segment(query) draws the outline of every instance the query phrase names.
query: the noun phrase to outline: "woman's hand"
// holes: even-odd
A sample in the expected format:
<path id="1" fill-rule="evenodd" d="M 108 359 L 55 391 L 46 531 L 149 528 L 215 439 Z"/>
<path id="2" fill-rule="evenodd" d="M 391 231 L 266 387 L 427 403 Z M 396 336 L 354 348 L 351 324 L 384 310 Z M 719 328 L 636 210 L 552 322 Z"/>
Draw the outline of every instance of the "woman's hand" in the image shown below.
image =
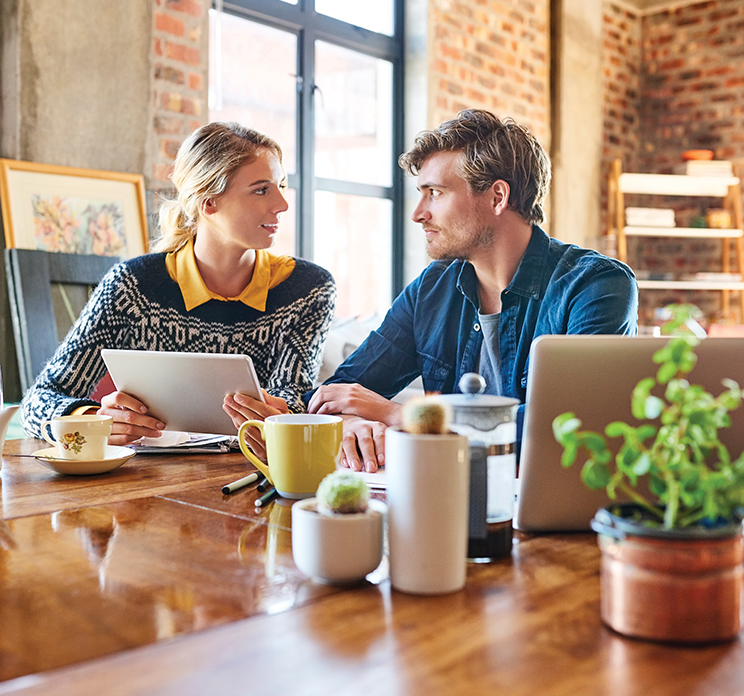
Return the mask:
<path id="1" fill-rule="evenodd" d="M 115 391 L 101 398 L 101 407 L 98 411 L 99 415 L 113 416 L 112 434 L 108 441 L 112 445 L 128 445 L 141 437 L 160 437 L 161 431 L 165 428 L 165 424 L 156 418 L 147 415 L 147 406 L 130 395 L 123 392 Z"/>
<path id="2" fill-rule="evenodd" d="M 265 403 L 244 394 L 238 393 L 226 396 L 223 403 L 223 410 L 229 415 L 237 430 L 246 420 L 264 420 L 268 416 L 290 413 L 287 404 L 282 398 L 272 396 L 262 389 Z M 257 427 L 246 428 L 246 442 L 256 455 L 262 460 L 266 459 L 265 444 Z"/>

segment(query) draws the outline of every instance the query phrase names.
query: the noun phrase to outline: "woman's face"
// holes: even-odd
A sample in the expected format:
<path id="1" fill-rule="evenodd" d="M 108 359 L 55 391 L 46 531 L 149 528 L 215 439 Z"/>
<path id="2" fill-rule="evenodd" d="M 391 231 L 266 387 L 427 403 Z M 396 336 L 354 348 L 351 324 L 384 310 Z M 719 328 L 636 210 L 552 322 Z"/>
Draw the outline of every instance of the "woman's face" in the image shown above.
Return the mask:
<path id="1" fill-rule="evenodd" d="M 201 216 L 206 225 L 200 226 L 199 235 L 206 231 L 212 239 L 244 249 L 259 249 L 272 247 L 278 229 L 280 215 L 288 209 L 288 205 L 282 193 L 285 177 L 280 161 L 274 153 L 267 149 L 261 149 L 255 160 L 239 168 L 233 175 L 224 193 L 203 203 Z"/>

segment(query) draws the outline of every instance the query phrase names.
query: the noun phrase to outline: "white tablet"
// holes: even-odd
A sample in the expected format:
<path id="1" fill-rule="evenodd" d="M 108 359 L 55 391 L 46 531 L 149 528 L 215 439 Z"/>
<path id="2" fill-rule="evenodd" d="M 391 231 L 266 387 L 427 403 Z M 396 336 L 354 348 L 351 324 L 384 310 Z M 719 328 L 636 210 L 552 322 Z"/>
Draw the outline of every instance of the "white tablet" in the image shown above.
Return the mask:
<path id="1" fill-rule="evenodd" d="M 234 435 L 237 429 L 222 407 L 224 396 L 240 392 L 264 401 L 251 357 L 244 355 L 102 349 L 101 354 L 117 390 L 132 395 L 147 405 L 150 414 L 165 422 L 167 430 Z"/>

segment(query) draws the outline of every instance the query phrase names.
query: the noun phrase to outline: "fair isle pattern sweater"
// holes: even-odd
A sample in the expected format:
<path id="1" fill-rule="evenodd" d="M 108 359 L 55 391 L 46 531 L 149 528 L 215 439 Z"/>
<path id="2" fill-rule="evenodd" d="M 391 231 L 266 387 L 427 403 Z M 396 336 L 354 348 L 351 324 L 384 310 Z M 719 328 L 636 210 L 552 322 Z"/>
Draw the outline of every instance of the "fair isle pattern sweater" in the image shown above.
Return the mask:
<path id="1" fill-rule="evenodd" d="M 142 256 L 117 264 L 101 281 L 77 321 L 22 400 L 22 422 L 27 435 L 41 438 L 40 425 L 45 420 L 70 413 L 82 405 L 99 405 L 89 397 L 106 371 L 101 355 L 102 348 L 215 353 L 247 354 L 252 357 L 261 386 L 271 394 L 285 399 L 291 411 L 302 412 L 306 409 L 299 395 L 311 389 L 320 367 L 323 347 L 334 311 L 336 291 L 331 273 L 314 264 L 298 258 L 290 276 L 268 292 L 265 313 L 237 301 L 210 300 L 187 313 L 179 286 L 167 273 L 164 252 Z"/>

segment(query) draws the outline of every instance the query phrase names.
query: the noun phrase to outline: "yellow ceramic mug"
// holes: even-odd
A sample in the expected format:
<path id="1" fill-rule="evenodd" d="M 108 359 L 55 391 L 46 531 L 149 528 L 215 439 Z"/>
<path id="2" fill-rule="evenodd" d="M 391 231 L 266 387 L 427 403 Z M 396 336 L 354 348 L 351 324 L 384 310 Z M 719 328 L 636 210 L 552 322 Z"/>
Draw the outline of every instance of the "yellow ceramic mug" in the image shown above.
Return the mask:
<path id="1" fill-rule="evenodd" d="M 282 497 L 292 499 L 310 498 L 314 495 L 321 480 L 335 469 L 340 462 L 343 431 L 341 417 L 312 414 L 283 414 L 268 417 L 263 421 L 250 420 L 242 424 L 238 434 L 241 451 L 268 479 Z M 258 459 L 245 442 L 245 430 L 252 426 L 259 428 L 266 445 L 268 466 Z"/>

